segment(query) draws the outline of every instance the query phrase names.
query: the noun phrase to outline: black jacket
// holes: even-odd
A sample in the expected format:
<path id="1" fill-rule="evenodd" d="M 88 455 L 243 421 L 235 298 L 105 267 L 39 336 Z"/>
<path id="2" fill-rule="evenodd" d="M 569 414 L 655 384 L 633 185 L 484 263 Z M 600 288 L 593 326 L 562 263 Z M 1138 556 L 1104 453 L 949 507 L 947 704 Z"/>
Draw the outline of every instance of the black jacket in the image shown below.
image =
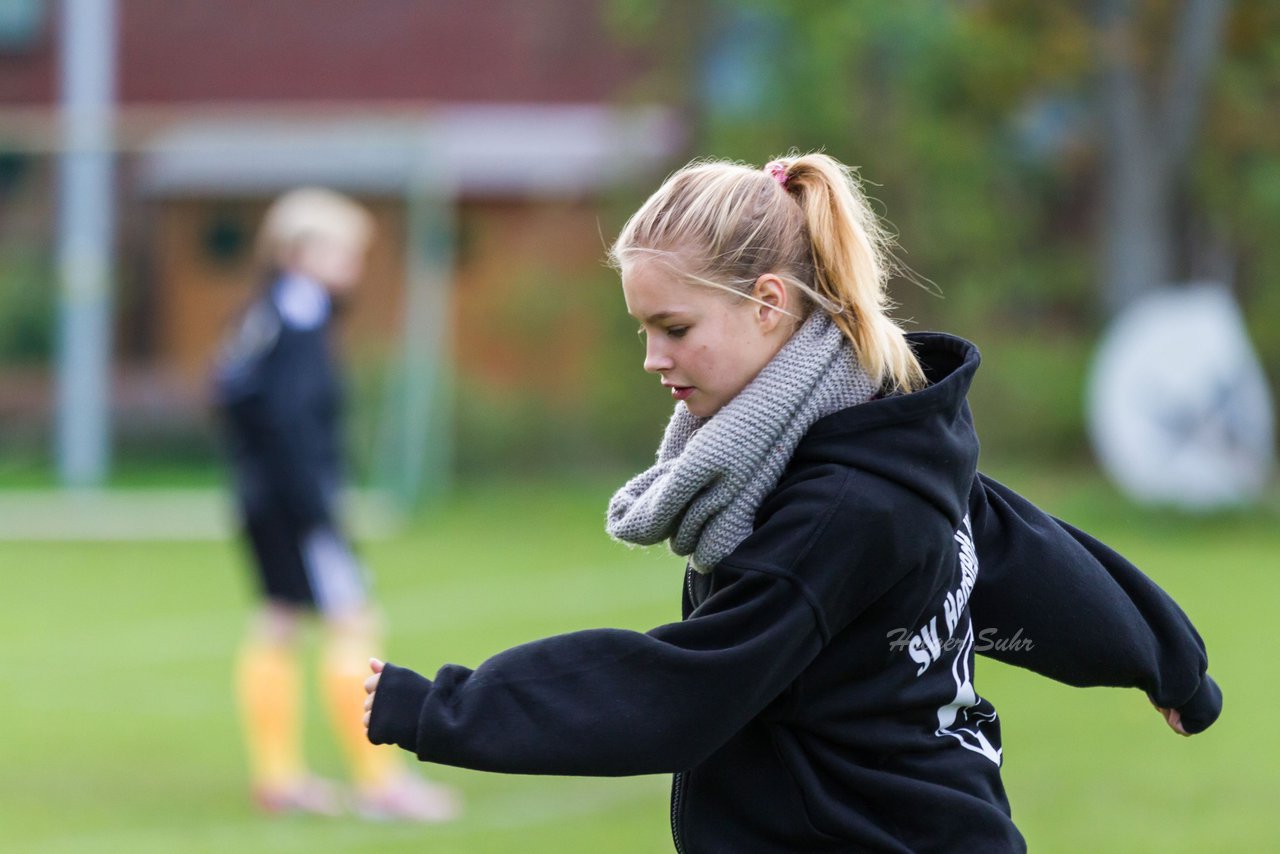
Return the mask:
<path id="1" fill-rule="evenodd" d="M 343 395 L 340 375 L 330 349 L 328 313 L 319 322 L 301 327 L 282 317 L 278 302 L 283 279 L 276 278 L 249 307 L 224 343 L 214 373 L 214 401 L 222 416 L 240 502 L 249 514 L 262 507 L 282 508 L 301 531 L 333 523 L 333 506 L 341 475 L 341 412 Z"/>
<path id="2" fill-rule="evenodd" d="M 921 392 L 878 400 L 824 417 L 805 435 L 779 485 L 759 507 L 754 532 L 707 577 L 686 572 L 683 620 L 645 633 L 606 629 L 582 631 L 525 644 L 495 656 L 475 670 L 447 665 L 432 680 L 388 664 L 377 693 L 369 734 L 374 743 L 396 743 L 428 761 L 505 772 L 599 775 L 675 772 L 671 820 L 677 849 L 692 852 L 929 851 L 1022 851 L 1026 846 L 1012 822 L 999 773 L 1000 737 L 996 712 L 973 689 L 974 652 L 982 639 L 1011 639 L 1018 631 L 1032 646 L 988 652 L 1070 683 L 1134 685 L 1208 725 L 1221 700 L 1207 674 L 1203 645 L 1178 606 L 1123 559 L 976 473 L 978 447 L 965 398 L 979 355 L 966 341 L 936 334 L 911 336 L 932 383 Z"/>

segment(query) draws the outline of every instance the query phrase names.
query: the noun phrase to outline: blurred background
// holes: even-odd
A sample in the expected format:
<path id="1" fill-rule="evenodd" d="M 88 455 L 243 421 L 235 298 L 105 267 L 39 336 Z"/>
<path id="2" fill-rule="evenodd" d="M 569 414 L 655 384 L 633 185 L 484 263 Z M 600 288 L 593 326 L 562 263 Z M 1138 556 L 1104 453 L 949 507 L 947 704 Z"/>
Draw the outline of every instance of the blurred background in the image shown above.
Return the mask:
<path id="1" fill-rule="evenodd" d="M 677 618 L 679 560 L 615 547 L 599 531 L 609 491 L 650 459 L 671 405 L 651 378 L 603 251 L 624 220 L 670 171 L 697 155 L 763 162 L 790 149 L 822 149 L 859 168 L 911 271 L 892 290 L 911 329 L 945 329 L 975 341 L 985 357 L 971 397 L 988 472 L 1124 551 L 1177 598 L 1201 630 L 1228 701 L 1221 723 L 1200 738 L 1175 742 L 1136 692 L 1067 689 L 985 661 L 986 689 L 1005 719 L 1009 797 L 1033 850 L 1266 850 L 1280 844 L 1269 810 L 1280 790 L 1280 742 L 1264 713 L 1277 703 L 1268 606 L 1280 592 L 1280 501 L 1271 472 L 1280 336 L 1280 6 L 1267 0 L 964 0 L 891 3 L 850 0 L 220 0 L 0 0 L 0 691 L 0 847 L 16 850 L 221 850 L 668 851 L 664 780 L 543 780 L 440 771 L 469 798 L 462 822 L 430 828 L 307 819 L 271 823 L 248 808 L 228 688 L 231 652 L 251 593 L 228 522 L 208 392 L 209 364 L 226 324 L 250 295 L 253 234 L 269 200 L 300 183 L 326 185 L 360 198 L 379 220 L 369 273 L 342 329 L 351 382 L 350 453 L 359 489 L 357 522 L 390 619 L 393 656 L 429 672 L 446 659 L 472 665 L 513 642 L 596 624 L 643 628 Z M 1150 306 L 1209 289 L 1218 301 L 1174 309 L 1187 334 L 1118 355 L 1107 336 Z M 1202 501 L 1187 455 L 1240 476 Z M 1146 492 L 1123 462 L 1139 459 L 1154 472 L 1192 472 Z M 1107 418 L 1155 425 L 1116 450 Z M 1106 378 L 1127 371 L 1137 379 L 1108 397 Z"/>

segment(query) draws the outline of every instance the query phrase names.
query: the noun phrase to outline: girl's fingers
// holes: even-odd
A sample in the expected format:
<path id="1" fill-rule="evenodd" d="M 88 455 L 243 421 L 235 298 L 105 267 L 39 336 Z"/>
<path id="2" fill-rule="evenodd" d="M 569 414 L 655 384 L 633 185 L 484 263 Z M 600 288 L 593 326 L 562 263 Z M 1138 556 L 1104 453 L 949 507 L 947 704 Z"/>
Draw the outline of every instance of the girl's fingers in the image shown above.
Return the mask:
<path id="1" fill-rule="evenodd" d="M 366 712 L 363 717 L 363 725 L 366 730 L 369 728 L 371 713 L 370 712 Z"/>
<path id="2" fill-rule="evenodd" d="M 380 680 L 380 673 L 376 673 L 367 678 L 364 683 L 364 688 L 367 693 L 371 694 L 376 691 Z"/>
<path id="3" fill-rule="evenodd" d="M 376 658 L 370 658 L 369 662 L 371 670 L 376 674 L 380 674 L 383 670 L 385 666 L 384 662 Z"/>
<path id="4" fill-rule="evenodd" d="M 1172 709 L 1156 706 L 1157 709 L 1165 719 L 1168 725 L 1177 733 L 1184 736 L 1190 736 L 1181 723 L 1180 713 L 1177 709 Z"/>

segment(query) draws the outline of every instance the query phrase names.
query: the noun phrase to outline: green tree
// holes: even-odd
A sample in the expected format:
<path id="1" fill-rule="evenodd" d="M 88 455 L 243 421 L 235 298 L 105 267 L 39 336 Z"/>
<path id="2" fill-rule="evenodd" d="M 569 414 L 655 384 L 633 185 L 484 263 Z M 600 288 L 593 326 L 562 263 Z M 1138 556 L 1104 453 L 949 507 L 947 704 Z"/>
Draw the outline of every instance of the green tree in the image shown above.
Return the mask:
<path id="1" fill-rule="evenodd" d="M 824 149 L 861 169 L 870 193 L 899 236 L 902 260 L 941 291 L 898 286 L 899 316 L 965 333 L 1002 354 L 983 369 L 993 422 L 1041 420 L 1037 433 L 1062 446 L 1082 447 L 1078 401 L 1091 339 L 1105 317 L 1145 287 L 1182 279 L 1211 277 L 1231 282 L 1243 299 L 1267 365 L 1280 370 L 1280 331 L 1264 321 L 1280 312 L 1280 196 L 1280 48 L 1280 5 L 1266 0 L 1094 0 L 1082 3 L 1046 3 L 1035 0 L 915 0 L 898 4 L 864 0 L 671 0 L 655 3 L 614 0 L 619 22 L 654 51 L 663 83 L 646 94 L 676 92 L 693 130 L 689 154 L 733 157 L 757 163 L 789 148 Z"/>

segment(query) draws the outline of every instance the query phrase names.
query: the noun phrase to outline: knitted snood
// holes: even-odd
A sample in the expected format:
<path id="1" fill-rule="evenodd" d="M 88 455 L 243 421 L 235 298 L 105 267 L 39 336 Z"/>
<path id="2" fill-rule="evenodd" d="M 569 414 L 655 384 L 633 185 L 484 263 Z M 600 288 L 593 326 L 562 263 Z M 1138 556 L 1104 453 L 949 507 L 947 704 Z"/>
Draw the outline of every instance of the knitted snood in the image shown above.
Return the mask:
<path id="1" fill-rule="evenodd" d="M 629 480 L 610 500 L 605 528 L 616 540 L 645 546 L 667 540 L 674 553 L 691 557 L 691 565 L 697 572 L 708 573 L 752 532 L 757 507 L 778 482 L 799 441 L 813 423 L 824 416 L 871 399 L 877 390 L 853 354 L 851 345 L 823 310 L 815 310 L 760 373 L 736 396 L 709 419 L 693 416 L 682 401 L 676 405 L 653 466 Z"/>

